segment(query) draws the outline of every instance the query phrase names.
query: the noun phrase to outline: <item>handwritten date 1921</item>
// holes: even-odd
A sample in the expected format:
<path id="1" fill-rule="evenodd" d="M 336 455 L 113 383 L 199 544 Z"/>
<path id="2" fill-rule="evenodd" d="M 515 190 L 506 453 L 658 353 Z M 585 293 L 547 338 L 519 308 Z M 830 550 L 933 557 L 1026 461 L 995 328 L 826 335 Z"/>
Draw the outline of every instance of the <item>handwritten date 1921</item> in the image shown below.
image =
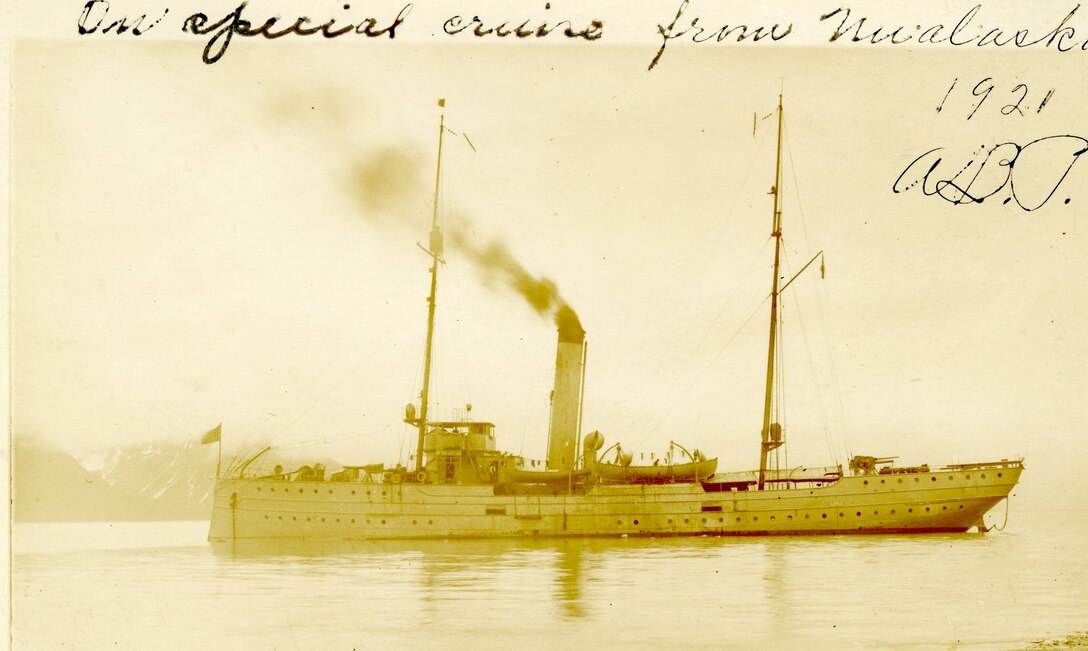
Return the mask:
<path id="1" fill-rule="evenodd" d="M 1025 211 L 1034 211 L 1046 204 L 1055 194 L 1080 156 L 1088 150 L 1088 139 L 1072 135 L 1055 135 L 1037 139 L 1024 145 L 1008 142 L 991 147 L 981 146 L 972 153 L 966 163 L 949 160 L 949 154 L 943 146 L 931 149 L 911 161 L 892 185 L 893 193 L 904 193 L 918 186 L 926 196 L 936 196 L 955 205 L 980 204 L 1007 187 L 1009 192 L 1003 203 L 1014 201 Z"/>
<path id="2" fill-rule="evenodd" d="M 1033 107 L 1025 102 L 1029 94 L 1028 85 L 1021 83 L 1013 87 L 1009 93 L 1009 103 L 1001 107 L 1000 111 L 1002 115 L 1007 115 L 1017 114 L 1023 117 L 1028 112 L 1032 111 Z M 967 116 L 968 121 L 973 117 L 995 88 L 992 77 L 986 77 L 977 83 L 971 91 L 972 95 L 979 98 L 977 103 Z M 1051 88 L 1033 109 L 1035 113 L 1041 112 L 1051 99 L 1056 89 Z M 944 108 L 949 97 L 953 92 L 959 80 L 957 76 L 953 81 L 941 102 L 936 109 L 939 114 Z"/>

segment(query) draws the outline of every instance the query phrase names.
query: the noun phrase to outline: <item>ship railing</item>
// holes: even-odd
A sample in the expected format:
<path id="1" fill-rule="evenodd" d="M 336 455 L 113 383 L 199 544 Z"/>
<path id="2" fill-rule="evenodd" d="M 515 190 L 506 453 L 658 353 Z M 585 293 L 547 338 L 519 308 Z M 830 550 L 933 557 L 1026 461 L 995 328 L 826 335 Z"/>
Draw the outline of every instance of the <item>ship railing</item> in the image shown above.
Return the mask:
<path id="1" fill-rule="evenodd" d="M 982 462 L 963 464 L 949 464 L 941 467 L 942 470 L 978 470 L 994 468 L 1023 468 L 1023 458 L 1015 459 L 1003 459 L 999 461 Z"/>

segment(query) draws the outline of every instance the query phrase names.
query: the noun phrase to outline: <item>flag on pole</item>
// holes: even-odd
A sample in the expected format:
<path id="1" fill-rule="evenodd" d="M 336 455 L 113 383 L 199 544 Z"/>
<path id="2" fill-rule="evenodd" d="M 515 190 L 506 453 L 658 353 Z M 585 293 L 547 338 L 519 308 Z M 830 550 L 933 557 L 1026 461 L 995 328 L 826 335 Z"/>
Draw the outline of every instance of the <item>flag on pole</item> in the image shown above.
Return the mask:
<path id="1" fill-rule="evenodd" d="M 222 425 L 220 424 L 204 434 L 201 438 L 201 444 L 208 444 L 220 441 Z"/>
<path id="2" fill-rule="evenodd" d="M 444 108 L 445 106 L 445 98 L 442 98 L 438 100 L 438 106 Z"/>

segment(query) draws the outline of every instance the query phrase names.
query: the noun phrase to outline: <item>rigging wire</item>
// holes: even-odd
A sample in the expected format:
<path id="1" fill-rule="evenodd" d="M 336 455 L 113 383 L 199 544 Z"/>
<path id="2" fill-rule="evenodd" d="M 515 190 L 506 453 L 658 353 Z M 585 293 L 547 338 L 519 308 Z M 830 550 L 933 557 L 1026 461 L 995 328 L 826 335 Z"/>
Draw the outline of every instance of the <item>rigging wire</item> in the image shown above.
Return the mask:
<path id="1" fill-rule="evenodd" d="M 837 369 L 834 360 L 829 322 L 826 318 L 821 293 L 816 290 L 815 295 L 819 320 L 823 327 L 819 329 L 822 331 L 832 387 L 832 392 L 836 403 L 838 420 L 841 431 L 847 459 L 852 456 L 848 425 L 845 415 Z M 792 157 L 792 148 L 788 146 L 789 140 L 788 125 L 783 124 L 784 138 L 787 143 L 786 151 L 793 183 L 792 188 L 795 196 L 804 238 L 811 249 L 811 240 L 809 236 L 801 198 L 800 188 L 796 173 L 796 167 Z M 837 460 L 839 456 L 834 451 L 833 438 L 828 430 L 827 435 L 831 444 L 833 458 Z M 825 409 L 821 399 L 821 410 Z M 829 419 L 825 419 L 825 424 L 829 423 Z"/>
<path id="2" fill-rule="evenodd" d="M 679 377 L 675 374 L 657 408 L 661 408 L 661 403 L 668 402 L 664 412 L 654 421 L 652 427 L 645 424 L 651 421 L 645 419 L 640 421 L 640 436 L 634 449 L 641 445 L 651 434 L 655 433 L 662 422 L 669 416 L 679 403 L 680 397 L 687 394 L 702 378 L 717 359 L 744 328 L 758 310 L 770 298 L 768 293 L 756 307 L 754 311 L 702 369 L 697 377 L 686 384 L 677 392 Z M 698 342 L 690 351 L 682 366 L 688 367 L 710 334 L 716 330 L 716 326 L 741 287 L 747 286 L 745 282 L 737 282 L 729 296 L 721 305 L 718 311 L 708 324 Z M 768 237 L 760 251 L 753 256 L 741 277 L 747 279 L 756 265 L 762 257 L 772 239 Z"/>
<path id="3" fill-rule="evenodd" d="M 735 332 L 727 340 L 718 351 L 703 368 L 697 376 L 689 382 L 686 388 L 682 393 L 687 393 L 693 386 L 699 382 L 705 374 L 714 364 L 720 356 L 748 325 L 770 298 L 770 294 L 767 294 L 762 301 L 758 304 Z M 663 421 L 679 403 L 679 397 L 677 397 L 654 423 L 638 440 L 631 450 L 637 449 L 644 443 L 649 434 L 655 432 Z"/>
<path id="4" fill-rule="evenodd" d="M 371 437 L 391 428 L 391 424 L 376 427 L 366 432 L 349 434 L 332 437 L 318 437 L 307 440 L 301 441 L 275 446 L 273 449 L 280 451 L 312 446 L 320 444 L 326 445 L 334 443 Z"/>
<path id="5" fill-rule="evenodd" d="M 322 393 L 295 415 L 292 419 L 268 436 L 251 435 L 247 437 L 236 450 L 224 467 L 224 475 L 236 469 L 239 465 L 253 456 L 260 449 L 267 446 L 279 450 L 279 446 L 270 445 L 288 429 L 295 424 L 312 409 L 330 395 L 363 366 L 371 361 L 377 351 L 387 343 L 392 336 L 392 332 L 375 343 L 359 362 L 354 365 L 345 372 Z M 261 427 L 270 420 L 271 416 L 262 420 Z M 317 374 L 318 378 L 325 376 L 322 374 Z M 317 384 L 316 378 L 311 387 Z M 273 413 L 265 409 L 266 414 Z M 275 403 L 269 403 L 270 407 Z"/>
<path id="6" fill-rule="evenodd" d="M 830 424 L 824 399 L 819 384 L 817 371 L 808 334 L 800 304 L 796 296 L 793 297 L 794 308 L 797 313 L 798 328 L 801 332 L 810 373 L 812 378 L 818 406 L 829 454 L 834 463 L 838 463 L 840 458 L 835 450 L 833 438 L 830 431 Z"/>
<path id="7" fill-rule="evenodd" d="M 768 137 L 768 132 L 764 132 L 763 137 L 758 141 L 756 153 L 751 159 L 740 185 L 740 189 L 735 195 L 718 228 L 713 242 L 704 258 L 699 278 L 705 278 L 710 265 L 726 231 L 726 226 L 733 216 L 744 190 L 747 186 Z M 710 322 L 697 344 L 692 348 L 685 363 L 686 366 L 693 360 L 703 343 L 714 329 L 715 325 L 744 283 L 738 283 L 733 286 L 732 291 L 722 304 L 718 312 Z M 648 430 L 644 428 L 645 419 L 639 420 L 639 425 L 635 431 L 642 430 L 640 441 L 644 441 L 668 415 L 676 405 L 677 399 L 673 398 L 664 414 L 655 421 L 654 427 Z M 671 338 L 675 340 L 679 331 L 688 321 L 687 316 L 690 312 L 694 300 L 690 294 L 688 302 L 678 319 L 676 319 Z M 662 402 L 668 402 L 677 381 L 674 379 L 664 397 L 655 405 L 654 410 L 660 410 Z M 762 249 L 752 260 L 744 275 L 747 276 L 762 253 Z M 663 350 L 658 358 L 657 370 L 662 371 L 665 352 Z M 682 393 L 687 393 L 692 386 L 688 386 Z"/>

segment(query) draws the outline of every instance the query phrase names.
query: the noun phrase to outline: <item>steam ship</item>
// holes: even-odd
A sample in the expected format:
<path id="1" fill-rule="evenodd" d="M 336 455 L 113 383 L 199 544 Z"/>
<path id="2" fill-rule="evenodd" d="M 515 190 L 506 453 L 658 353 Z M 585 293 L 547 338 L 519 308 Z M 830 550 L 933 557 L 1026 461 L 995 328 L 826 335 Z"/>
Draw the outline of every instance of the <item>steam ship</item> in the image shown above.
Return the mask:
<path id="1" fill-rule="evenodd" d="M 580 437 L 581 388 L 584 380 L 585 333 L 575 314 L 563 305 L 557 313 L 558 338 L 546 462 L 543 468 L 527 466 L 523 458 L 497 449 L 494 423 L 476 420 L 433 421 L 428 413 L 437 276 L 444 249 L 437 202 L 445 116 L 440 117 L 434 211 L 427 254 L 431 259 L 424 374 L 419 406 L 408 404 L 404 420 L 418 433 L 414 467 L 346 466 L 328 476 L 320 466 L 264 474 L 247 472 L 256 457 L 217 479 L 208 541 L 261 540 L 339 540 L 512 537 L 857 534 L 987 531 L 984 515 L 1008 497 L 1023 471 L 1023 459 L 938 466 L 895 467 L 891 459 L 855 455 L 846 466 L 784 469 L 773 467 L 771 453 L 783 445 L 782 427 L 772 420 L 779 296 L 796 276 L 780 286 L 782 137 L 782 96 L 776 109 L 778 135 L 773 196 L 772 235 L 775 241 L 765 397 L 758 469 L 718 473 L 716 460 L 677 446 L 664 465 L 636 466 L 630 454 L 617 449 L 614 461 L 605 461 L 603 436 L 596 431 Z"/>

